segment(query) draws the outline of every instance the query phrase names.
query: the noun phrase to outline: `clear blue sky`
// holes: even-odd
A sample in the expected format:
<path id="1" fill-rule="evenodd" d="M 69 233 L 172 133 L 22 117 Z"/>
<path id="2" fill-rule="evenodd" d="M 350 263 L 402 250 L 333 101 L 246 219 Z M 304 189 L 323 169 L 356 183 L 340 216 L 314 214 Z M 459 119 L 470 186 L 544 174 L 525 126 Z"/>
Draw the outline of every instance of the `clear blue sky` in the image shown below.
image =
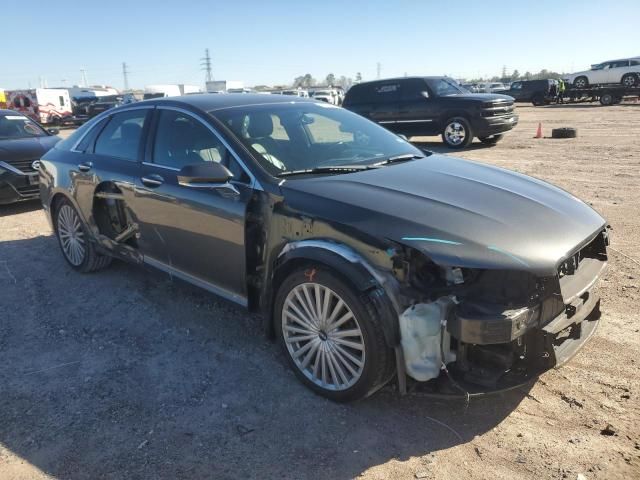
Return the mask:
<path id="1" fill-rule="evenodd" d="M 153 83 L 188 83 L 202 85 L 205 77 L 198 64 L 207 46 L 212 54 L 214 79 L 244 80 L 247 85 L 289 83 L 296 76 L 308 73 L 321 80 L 329 73 L 354 77 L 359 70 L 366 80 L 376 77 L 376 63 L 380 61 L 382 77 L 418 74 L 447 74 L 457 78 L 499 75 L 504 64 L 508 70 L 537 71 L 543 68 L 566 72 L 584 69 L 591 64 L 613 58 L 640 55 L 637 39 L 640 0 L 600 1 L 591 0 L 523 1 L 518 0 L 430 1 L 361 1 L 351 0 L 299 1 L 109 0 L 96 1 L 88 0 L 2 0 L 3 61 L 0 70 L 0 88 L 37 87 L 39 75 L 46 78 L 49 86 L 80 83 L 80 69 L 85 67 L 89 83 L 123 87 L 121 64 L 124 60 L 130 67 L 129 85 L 139 87 Z"/>

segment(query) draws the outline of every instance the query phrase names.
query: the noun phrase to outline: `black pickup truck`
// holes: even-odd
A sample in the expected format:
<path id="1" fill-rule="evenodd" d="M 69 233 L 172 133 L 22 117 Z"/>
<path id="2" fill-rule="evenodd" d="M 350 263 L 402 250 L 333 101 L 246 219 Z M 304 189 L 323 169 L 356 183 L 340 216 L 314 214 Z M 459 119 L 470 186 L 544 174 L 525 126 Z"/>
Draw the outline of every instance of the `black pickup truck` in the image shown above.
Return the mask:
<path id="1" fill-rule="evenodd" d="M 530 102 L 535 106 L 545 105 L 554 101 L 557 94 L 558 82 L 554 79 L 544 79 L 540 80 L 529 80 L 513 82 L 508 90 L 499 91 L 498 93 L 510 96 L 514 98 L 516 102 Z"/>
<path id="2" fill-rule="evenodd" d="M 449 148 L 463 148 L 471 144 L 474 137 L 486 144 L 495 144 L 501 139 L 504 133 L 512 129 L 518 122 L 518 117 L 514 112 L 514 99 L 506 95 L 470 93 L 449 77 L 402 77 L 361 83 L 353 86 L 347 93 L 342 106 L 373 121 L 394 132 L 408 137 L 415 136 L 441 135 L 444 142 Z"/>

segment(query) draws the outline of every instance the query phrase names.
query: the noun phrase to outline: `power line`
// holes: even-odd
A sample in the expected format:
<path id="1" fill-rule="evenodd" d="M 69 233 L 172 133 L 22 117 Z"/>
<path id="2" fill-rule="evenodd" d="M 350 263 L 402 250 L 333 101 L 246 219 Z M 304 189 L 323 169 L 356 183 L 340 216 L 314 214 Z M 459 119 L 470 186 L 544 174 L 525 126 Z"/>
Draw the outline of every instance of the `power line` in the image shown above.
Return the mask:
<path id="1" fill-rule="evenodd" d="M 128 77 L 129 71 L 126 62 L 122 62 L 122 71 L 124 82 L 124 90 L 127 91 L 129 90 Z"/>
<path id="2" fill-rule="evenodd" d="M 87 87 L 88 85 L 86 74 L 86 70 L 83 68 L 80 69 L 80 70 L 82 77 L 82 85 L 83 87 Z"/>
<path id="3" fill-rule="evenodd" d="M 209 52 L 209 48 L 205 49 L 205 57 L 201 58 L 201 62 L 200 64 L 202 68 L 201 69 L 205 71 L 206 71 L 206 80 L 207 82 L 211 82 L 213 80 L 212 75 L 212 71 L 211 58 Z"/>

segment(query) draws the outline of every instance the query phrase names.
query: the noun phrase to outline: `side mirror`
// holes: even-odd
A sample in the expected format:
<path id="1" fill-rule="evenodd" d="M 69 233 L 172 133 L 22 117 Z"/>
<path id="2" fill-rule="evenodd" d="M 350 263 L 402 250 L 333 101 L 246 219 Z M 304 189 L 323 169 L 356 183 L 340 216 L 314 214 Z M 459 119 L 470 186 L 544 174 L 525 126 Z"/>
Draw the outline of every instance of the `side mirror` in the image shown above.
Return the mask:
<path id="1" fill-rule="evenodd" d="M 55 128 L 50 128 L 46 131 L 51 135 L 58 135 L 59 133 L 59 129 Z"/>
<path id="2" fill-rule="evenodd" d="M 222 164 L 215 162 L 204 162 L 196 164 L 184 166 L 180 171 L 177 176 L 179 184 L 185 186 L 205 186 L 210 188 L 213 184 L 223 184 L 228 182 L 234 175 Z"/>

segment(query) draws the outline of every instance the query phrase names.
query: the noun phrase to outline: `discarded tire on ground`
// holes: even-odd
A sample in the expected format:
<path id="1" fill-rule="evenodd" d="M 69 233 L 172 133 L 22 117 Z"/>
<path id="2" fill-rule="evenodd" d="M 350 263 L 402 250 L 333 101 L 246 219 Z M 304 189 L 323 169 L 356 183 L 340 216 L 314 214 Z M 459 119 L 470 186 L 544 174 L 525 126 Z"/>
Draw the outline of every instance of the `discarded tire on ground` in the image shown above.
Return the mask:
<path id="1" fill-rule="evenodd" d="M 576 138 L 577 136 L 577 129 L 573 128 L 558 128 L 556 129 L 552 129 L 552 138 Z"/>

